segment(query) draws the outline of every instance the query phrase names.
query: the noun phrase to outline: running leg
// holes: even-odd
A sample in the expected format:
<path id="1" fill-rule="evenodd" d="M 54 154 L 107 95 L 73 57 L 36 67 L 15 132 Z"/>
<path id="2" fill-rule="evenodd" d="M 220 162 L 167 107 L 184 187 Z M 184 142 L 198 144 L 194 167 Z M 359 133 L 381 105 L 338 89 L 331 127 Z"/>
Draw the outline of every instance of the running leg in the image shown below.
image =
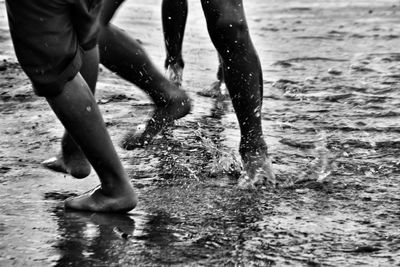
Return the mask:
<path id="1" fill-rule="evenodd" d="M 111 70 L 115 72 L 123 78 L 133 83 L 145 91 L 152 99 L 156 105 L 156 109 L 152 118 L 148 122 L 143 132 L 139 132 L 134 130 L 125 137 L 121 145 L 127 149 L 132 149 L 138 146 L 142 146 L 148 143 L 162 130 L 170 125 L 173 121 L 186 115 L 190 110 L 190 100 L 184 91 L 180 89 L 165 78 L 152 63 L 138 42 L 129 36 L 123 31 L 112 25 L 109 22 L 116 10 L 123 1 L 105 0 L 101 20 L 102 27 L 99 42 L 101 63 Z"/>
<path id="2" fill-rule="evenodd" d="M 267 146 L 263 137 L 261 121 L 261 113 L 263 89 L 263 80 L 260 62 L 258 56 L 250 38 L 249 31 L 245 16 L 242 0 L 203 0 L 201 1 L 206 18 L 208 30 L 213 43 L 219 53 L 223 62 L 223 71 L 226 85 L 230 95 L 238 120 L 241 133 L 241 137 L 239 151 L 243 161 L 244 169 L 246 172 L 245 181 L 249 180 L 250 184 L 262 183 L 266 182 L 271 186 L 275 186 L 275 178 L 272 172 L 270 161 L 267 152 Z"/>
<path id="3" fill-rule="evenodd" d="M 184 63 L 182 56 L 182 45 L 183 41 L 188 11 L 188 5 L 187 0 L 163 0 L 162 5 L 162 20 L 164 39 L 166 50 L 166 56 L 165 65 L 169 79 L 173 82 L 178 86 L 181 86 Z"/>

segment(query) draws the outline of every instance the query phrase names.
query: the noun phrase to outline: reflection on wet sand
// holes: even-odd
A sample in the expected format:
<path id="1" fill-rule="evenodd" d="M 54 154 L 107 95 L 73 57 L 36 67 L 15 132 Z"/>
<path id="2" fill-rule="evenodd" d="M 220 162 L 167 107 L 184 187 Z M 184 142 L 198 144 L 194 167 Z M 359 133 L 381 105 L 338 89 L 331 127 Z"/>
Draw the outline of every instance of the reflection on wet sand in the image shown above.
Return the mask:
<path id="1" fill-rule="evenodd" d="M 160 212 L 152 215 L 145 215 L 137 212 L 128 214 L 112 214 L 68 211 L 59 207 L 53 210 L 54 217 L 58 226 L 58 241 L 53 247 L 57 249 L 60 256 L 55 266 L 113 266 L 117 263 L 125 265 L 127 264 L 144 263 L 152 258 L 152 254 L 162 254 L 158 262 L 168 261 L 169 253 L 172 244 L 180 240 L 172 231 L 168 229 L 170 224 L 174 223 L 174 219 L 168 217 L 168 214 Z"/>
<path id="2" fill-rule="evenodd" d="M 135 226 L 135 221 L 128 215 L 121 215 L 94 213 L 77 212 L 60 210 L 54 211 L 57 222 L 59 234 L 59 239 L 54 247 L 58 249 L 60 254 L 60 258 L 57 263 L 58 266 L 78 265 L 83 266 L 88 266 L 103 265 L 106 263 L 118 262 L 121 257 L 124 257 L 126 244 L 134 232 Z"/>

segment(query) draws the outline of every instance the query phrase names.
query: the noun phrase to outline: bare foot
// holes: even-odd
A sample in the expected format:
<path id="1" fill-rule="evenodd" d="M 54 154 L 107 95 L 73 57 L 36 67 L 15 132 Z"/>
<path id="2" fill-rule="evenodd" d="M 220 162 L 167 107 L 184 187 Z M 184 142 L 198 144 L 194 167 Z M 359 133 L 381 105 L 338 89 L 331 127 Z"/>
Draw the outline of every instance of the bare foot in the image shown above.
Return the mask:
<path id="1" fill-rule="evenodd" d="M 189 113 L 191 108 L 190 100 L 185 93 L 182 97 L 176 98 L 170 103 L 163 107 L 157 107 L 151 119 L 148 121 L 146 126 L 141 129 L 135 129 L 128 133 L 123 139 L 121 143 L 122 148 L 127 150 L 131 150 L 135 148 L 144 146 L 152 142 L 152 141 L 156 135 L 173 124 L 174 120 L 178 119 L 183 117 Z"/>
<path id="2" fill-rule="evenodd" d="M 65 208 L 69 209 L 85 211 L 102 212 L 107 212 L 124 213 L 129 211 L 135 208 L 137 204 L 137 196 L 133 189 L 133 187 L 129 184 L 119 191 L 117 195 L 110 195 L 105 193 L 101 187 L 96 188 L 88 192 L 76 197 L 72 197 L 65 200 Z"/>
<path id="3" fill-rule="evenodd" d="M 172 64 L 168 65 L 166 72 L 166 74 L 168 77 L 168 79 L 178 87 L 181 87 L 182 83 L 183 71 L 183 67 L 180 65 L 176 63 L 174 64 Z"/>
<path id="4" fill-rule="evenodd" d="M 219 80 L 212 83 L 209 88 L 207 88 L 199 92 L 197 92 L 197 94 L 202 96 L 207 97 L 219 99 L 223 99 L 227 98 L 228 94 L 226 92 L 225 87 L 225 83 Z"/>
<path id="5" fill-rule="evenodd" d="M 257 185 L 265 185 L 271 188 L 276 188 L 276 181 L 275 176 L 272 170 L 272 166 L 271 161 L 266 152 L 267 151 L 251 151 L 247 152 L 242 155 L 243 166 L 244 170 L 238 182 L 238 187 L 249 189 L 253 189 L 257 187 Z"/>
<path id="6" fill-rule="evenodd" d="M 45 160 L 41 164 L 45 167 L 51 170 L 72 175 L 74 178 L 81 179 L 86 177 L 90 174 L 91 170 L 91 166 L 90 164 L 84 155 L 80 155 L 72 156 L 68 157 L 68 161 L 64 159 L 66 158 L 61 155 Z"/>

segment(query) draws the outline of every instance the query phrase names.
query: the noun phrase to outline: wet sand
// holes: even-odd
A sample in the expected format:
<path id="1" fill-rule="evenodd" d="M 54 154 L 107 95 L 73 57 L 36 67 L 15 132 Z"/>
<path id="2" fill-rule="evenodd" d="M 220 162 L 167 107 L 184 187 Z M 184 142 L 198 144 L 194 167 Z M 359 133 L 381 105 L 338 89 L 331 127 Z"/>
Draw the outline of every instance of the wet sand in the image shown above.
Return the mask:
<path id="1" fill-rule="evenodd" d="M 178 122 L 174 129 L 159 136 L 149 148 L 126 151 L 117 149 L 140 195 L 140 203 L 137 209 L 125 216 L 63 211 L 62 200 L 69 196 L 84 192 L 98 184 L 95 174 L 81 181 L 43 169 L 39 163 L 58 152 L 62 128 L 44 101 L 33 95 L 30 84 L 16 62 L 10 43 L 4 9 L 4 1 L 0 1 L 0 179 L 0 266 L 157 266 L 161 265 L 194 266 L 202 265 L 289 266 L 396 266 L 400 264 L 400 161 L 398 156 L 400 151 L 400 3 L 396 1 L 292 1 L 252 0 L 245 3 L 251 33 L 262 63 L 264 76 L 263 128 L 281 187 L 275 190 L 263 189 L 257 192 L 236 189 L 234 182 L 240 172 L 238 154 L 239 130 L 230 100 L 220 101 L 203 97 L 195 94 L 214 81 L 217 65 L 216 53 L 208 37 L 199 1 L 190 1 L 189 18 L 184 45 L 185 68 L 183 85 L 194 100 L 194 108 L 191 114 Z M 150 100 L 138 89 L 101 67 L 97 98 L 113 140 L 117 144 L 130 128 L 147 120 L 153 108 Z M 143 4 L 127 1 L 114 22 L 140 41 L 160 70 L 164 61 L 159 0 L 150 0 Z"/>

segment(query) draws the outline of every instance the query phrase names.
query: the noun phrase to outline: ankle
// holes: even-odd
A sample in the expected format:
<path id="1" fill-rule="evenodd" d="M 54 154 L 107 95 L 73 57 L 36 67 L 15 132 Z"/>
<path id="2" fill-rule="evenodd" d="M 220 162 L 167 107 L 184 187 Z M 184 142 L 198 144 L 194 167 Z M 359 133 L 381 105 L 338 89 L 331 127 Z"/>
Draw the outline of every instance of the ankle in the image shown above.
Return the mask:
<path id="1" fill-rule="evenodd" d="M 165 97 L 165 101 L 161 104 L 163 105 L 158 105 L 156 106 L 165 107 L 171 105 L 175 105 L 179 102 L 183 106 L 190 101 L 189 97 L 185 91 L 177 87 L 172 90 L 170 90 L 168 95 L 169 96 Z"/>
<path id="2" fill-rule="evenodd" d="M 160 108 L 165 107 L 180 100 L 184 100 L 188 99 L 188 96 L 185 91 L 181 89 L 173 83 L 163 78 L 162 79 L 154 81 L 156 85 L 157 90 L 152 90 L 152 92 L 150 95 L 155 105 Z"/>
<path id="3" fill-rule="evenodd" d="M 130 194 L 133 190 L 133 186 L 128 179 L 113 179 L 110 181 L 104 182 L 103 180 L 101 183 L 101 190 L 104 194 L 104 195 L 112 197 L 121 195 L 126 194 Z"/>
<path id="4" fill-rule="evenodd" d="M 184 61 L 181 56 L 177 57 L 169 57 L 165 59 L 164 66 L 166 70 L 169 66 L 171 66 L 175 65 L 175 66 L 180 68 L 183 69 L 185 65 Z"/>
<path id="5" fill-rule="evenodd" d="M 260 138 L 254 139 L 241 140 L 239 148 L 239 152 L 243 159 L 245 159 L 246 158 L 248 154 L 264 154 L 268 157 L 268 147 L 262 136 L 258 137 Z"/>

